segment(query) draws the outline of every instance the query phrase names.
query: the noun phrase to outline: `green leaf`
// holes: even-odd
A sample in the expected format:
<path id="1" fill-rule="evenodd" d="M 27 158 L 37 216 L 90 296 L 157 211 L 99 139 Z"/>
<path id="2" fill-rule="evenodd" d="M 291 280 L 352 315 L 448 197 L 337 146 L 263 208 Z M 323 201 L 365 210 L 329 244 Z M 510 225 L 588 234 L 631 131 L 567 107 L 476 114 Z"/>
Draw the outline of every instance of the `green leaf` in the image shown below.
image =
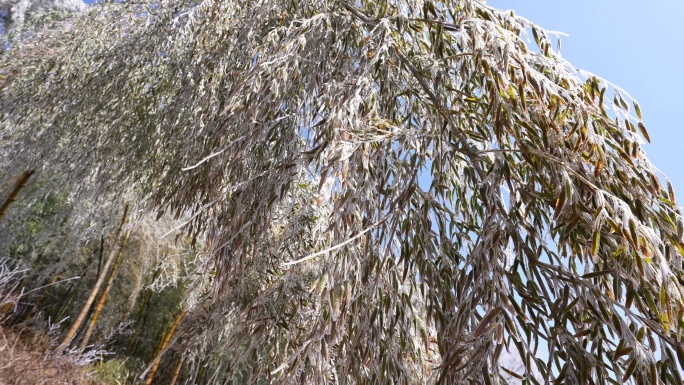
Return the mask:
<path id="1" fill-rule="evenodd" d="M 637 116 L 640 120 L 643 119 L 641 110 L 639 104 L 635 101 L 633 102 L 635 109 L 635 111 Z"/>
<path id="2" fill-rule="evenodd" d="M 641 133 L 645 140 L 649 143 L 651 142 L 650 138 L 645 126 L 642 122 L 639 122 L 638 125 L 639 128 Z"/>
<path id="3" fill-rule="evenodd" d="M 594 232 L 592 242 L 592 256 L 596 256 L 598 252 L 599 248 L 600 240 L 600 232 L 597 228 Z"/>
<path id="4" fill-rule="evenodd" d="M 676 242 L 675 245 L 680 255 L 680 256 L 684 257 L 684 245 L 680 242 Z"/>
<path id="5" fill-rule="evenodd" d="M 587 279 L 599 277 L 609 275 L 613 273 L 615 271 L 611 270 L 605 270 L 601 271 L 598 271 L 584 274 L 583 276 L 582 274 L 582 278 Z"/>
<path id="6" fill-rule="evenodd" d="M 623 383 L 627 381 L 634 371 L 636 369 L 637 361 L 635 358 L 632 358 L 624 373 L 622 380 Z"/>

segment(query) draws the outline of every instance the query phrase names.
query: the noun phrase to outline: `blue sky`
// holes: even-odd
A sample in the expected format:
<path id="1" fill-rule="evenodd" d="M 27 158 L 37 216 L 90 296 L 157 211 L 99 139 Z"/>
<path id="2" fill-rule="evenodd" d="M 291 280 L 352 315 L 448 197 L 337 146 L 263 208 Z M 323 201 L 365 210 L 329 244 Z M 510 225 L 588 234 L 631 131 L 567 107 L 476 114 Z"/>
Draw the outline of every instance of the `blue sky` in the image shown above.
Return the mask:
<path id="1" fill-rule="evenodd" d="M 645 149 L 653 164 L 668 176 L 675 189 L 678 204 L 682 205 L 684 199 L 684 0 L 654 0 L 648 1 L 620 0 L 490 0 L 486 4 L 499 9 L 510 9 L 538 25 L 547 29 L 565 32 L 571 36 L 562 38 L 561 55 L 575 66 L 589 71 L 619 86 L 639 101 L 652 144 L 646 144 Z"/>

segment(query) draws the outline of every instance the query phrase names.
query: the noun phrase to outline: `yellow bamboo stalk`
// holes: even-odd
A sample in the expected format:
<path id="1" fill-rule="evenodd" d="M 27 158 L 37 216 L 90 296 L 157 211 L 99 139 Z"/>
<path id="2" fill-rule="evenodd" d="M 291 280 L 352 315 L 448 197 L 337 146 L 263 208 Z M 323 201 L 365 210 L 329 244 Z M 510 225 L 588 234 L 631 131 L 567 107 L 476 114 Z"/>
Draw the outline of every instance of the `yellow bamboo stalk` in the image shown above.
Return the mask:
<path id="1" fill-rule="evenodd" d="M 100 315 L 114 279 L 123 254 L 123 250 L 130 234 L 130 229 L 125 234 L 120 245 L 112 270 L 106 283 L 103 291 L 97 304 L 82 340 L 79 346 L 79 350 L 81 351 L 85 350 L 97 321 Z"/>
<path id="2" fill-rule="evenodd" d="M 34 170 L 30 170 L 22 173 L 17 180 L 14 187 L 12 191 L 3 204 L 0 208 L 0 221 L 6 215 L 11 205 L 16 201 L 19 194 L 23 188 L 27 185 L 30 178 L 35 172 Z"/>
<path id="3" fill-rule="evenodd" d="M 165 336 L 159 349 L 160 353 L 156 356 L 154 360 L 147 380 L 145 385 L 151 385 L 158 369 L 161 361 L 161 357 L 169 343 L 178 325 L 184 316 L 186 312 L 184 309 L 177 317 L 167 334 Z"/>
<path id="4" fill-rule="evenodd" d="M 63 340 L 56 350 L 57 353 L 62 353 L 71 343 L 76 333 L 86 317 L 103 282 L 109 268 L 113 261 L 116 254 L 116 249 L 115 245 L 119 238 L 123 227 L 126 221 L 128 210 L 128 205 L 126 205 L 122 217 L 120 224 L 115 235 L 115 241 L 106 261 L 101 273 L 96 282 L 87 300 L 78 316 L 65 336 Z"/>
<path id="5" fill-rule="evenodd" d="M 174 372 L 173 377 L 170 383 L 170 385 L 175 385 L 181 371 L 182 366 L 184 361 L 184 357 L 182 354 Z"/>

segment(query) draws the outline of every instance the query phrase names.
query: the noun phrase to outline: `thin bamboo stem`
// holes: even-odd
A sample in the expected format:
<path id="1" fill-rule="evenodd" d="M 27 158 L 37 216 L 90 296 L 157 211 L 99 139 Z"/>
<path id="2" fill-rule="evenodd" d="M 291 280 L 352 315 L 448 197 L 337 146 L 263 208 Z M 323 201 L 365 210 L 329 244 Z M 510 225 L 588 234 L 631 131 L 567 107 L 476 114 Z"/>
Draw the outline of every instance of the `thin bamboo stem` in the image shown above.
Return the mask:
<path id="1" fill-rule="evenodd" d="M 196 381 L 197 385 L 203 383 L 206 370 L 210 358 L 208 355 L 200 364 L 198 373 Z"/>
<path id="2" fill-rule="evenodd" d="M 170 385 L 175 385 L 179 376 L 184 361 L 184 357 L 182 354 L 177 365 L 174 371 L 172 381 L 171 379 Z"/>
<path id="3" fill-rule="evenodd" d="M 105 236 L 104 231 L 101 235 L 99 251 L 98 266 L 97 272 L 97 276 L 100 276 L 101 272 L 102 272 L 103 258 L 105 242 Z"/>
<path id="4" fill-rule="evenodd" d="M 154 360 L 147 380 L 145 385 L 151 385 L 153 381 L 160 364 L 161 360 L 161 356 L 163 355 L 164 351 L 168 345 L 178 325 L 184 316 L 186 312 L 184 309 L 177 317 L 168 332 L 165 336 L 159 349 L 160 353 L 156 356 Z"/>
<path id="5" fill-rule="evenodd" d="M 84 266 L 82 272 L 78 275 L 79 279 L 70 284 L 66 292 L 62 297 L 67 299 L 63 301 L 60 301 L 60 305 L 57 310 L 57 314 L 56 319 L 64 319 L 64 314 L 68 311 L 70 306 L 74 299 L 76 294 L 80 288 L 86 280 L 84 279 L 87 277 L 89 268 L 93 262 L 96 256 L 94 253 Z"/>
<path id="6" fill-rule="evenodd" d="M 123 254 L 123 250 L 130 234 L 130 229 L 125 234 L 123 238 L 112 269 L 103 291 L 97 304 L 84 335 L 79 346 L 79 350 L 81 351 L 85 350 L 97 321 L 100 315 L 114 279 Z"/>
<path id="7" fill-rule="evenodd" d="M 111 250 L 104 265 L 102 273 L 98 278 L 87 300 L 78 316 L 65 336 L 61 344 L 57 347 L 56 352 L 59 353 L 63 352 L 71 343 L 76 333 L 86 317 L 103 283 L 108 270 L 112 263 L 116 254 L 117 249 L 114 245 Z M 128 212 L 128 205 L 125 205 L 124 212 L 119 226 L 115 235 L 115 245 L 119 238 L 122 230 L 125 224 Z"/>

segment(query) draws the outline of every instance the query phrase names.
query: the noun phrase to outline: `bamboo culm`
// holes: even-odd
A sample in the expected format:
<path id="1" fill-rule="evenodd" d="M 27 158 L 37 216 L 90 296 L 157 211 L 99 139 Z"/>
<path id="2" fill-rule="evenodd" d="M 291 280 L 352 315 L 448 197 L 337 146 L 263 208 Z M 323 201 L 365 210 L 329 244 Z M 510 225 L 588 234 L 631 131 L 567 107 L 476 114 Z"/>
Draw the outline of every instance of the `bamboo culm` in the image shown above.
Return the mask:
<path id="1" fill-rule="evenodd" d="M 184 357 L 182 354 L 177 365 L 174 371 L 172 381 L 171 379 L 170 385 L 175 385 L 180 374 L 181 370 L 184 361 Z"/>
<path id="2" fill-rule="evenodd" d="M 85 350 L 95 325 L 100 315 L 114 279 L 123 254 L 123 250 L 130 234 L 130 229 L 124 235 L 111 272 L 93 314 L 83 337 L 79 346 L 79 351 Z"/>
<path id="3" fill-rule="evenodd" d="M 109 269 L 116 255 L 117 248 L 113 246 L 108 256 L 104 266 L 87 300 L 78 316 L 65 336 L 63 340 L 56 350 L 57 354 L 63 352 L 71 343 L 79 328 L 85 319 L 87 314 L 91 307 L 103 283 Z M 122 230 L 125 224 L 128 212 L 128 205 L 126 205 L 119 225 L 114 238 L 115 240 L 114 246 L 119 238 Z"/>
<path id="4" fill-rule="evenodd" d="M 161 360 L 161 356 L 163 355 L 164 351 L 168 345 L 178 325 L 184 316 L 186 312 L 184 309 L 177 317 L 169 330 L 166 334 L 159 349 L 159 353 L 155 358 L 152 364 L 150 372 L 145 385 L 150 385 L 153 381 L 160 364 Z"/>

